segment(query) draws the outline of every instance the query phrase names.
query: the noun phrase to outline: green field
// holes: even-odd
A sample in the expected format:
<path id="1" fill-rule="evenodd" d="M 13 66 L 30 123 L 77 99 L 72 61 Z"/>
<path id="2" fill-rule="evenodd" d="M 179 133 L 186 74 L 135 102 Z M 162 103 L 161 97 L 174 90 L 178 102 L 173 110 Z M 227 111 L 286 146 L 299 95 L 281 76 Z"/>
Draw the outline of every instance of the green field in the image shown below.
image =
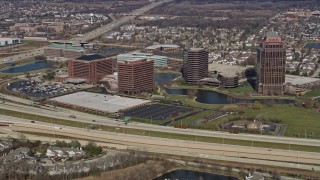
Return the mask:
<path id="1" fill-rule="evenodd" d="M 320 96 L 320 89 L 316 90 L 313 90 L 309 91 L 302 96 L 308 98 Z"/>
<path id="2" fill-rule="evenodd" d="M 305 137 L 305 135 L 310 138 L 320 138 L 320 113 L 315 110 L 296 107 L 292 105 L 275 105 L 271 107 L 265 106 L 259 110 L 247 109 L 244 114 L 238 115 L 240 114 L 234 115 L 229 115 L 222 118 L 217 121 L 211 122 L 206 124 L 206 126 L 212 126 L 216 125 L 233 117 L 256 117 L 260 115 L 260 118 L 276 118 L 282 120 L 282 124 L 286 124 L 287 127 L 284 135 L 286 136 L 301 137 Z"/>

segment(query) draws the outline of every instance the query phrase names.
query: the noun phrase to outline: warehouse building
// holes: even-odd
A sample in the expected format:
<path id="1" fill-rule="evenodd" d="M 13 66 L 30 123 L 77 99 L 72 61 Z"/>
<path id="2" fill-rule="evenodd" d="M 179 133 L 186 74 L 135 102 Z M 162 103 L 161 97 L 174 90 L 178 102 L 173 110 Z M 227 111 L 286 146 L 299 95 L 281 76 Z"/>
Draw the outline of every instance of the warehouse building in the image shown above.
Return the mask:
<path id="1" fill-rule="evenodd" d="M 138 60 L 124 61 L 122 61 L 118 62 L 118 80 L 119 92 L 127 93 L 130 94 L 134 94 L 152 90 L 154 87 L 154 65 L 153 67 L 154 62 L 153 60 L 141 59 Z"/>
<path id="2" fill-rule="evenodd" d="M 18 38 L 0 38 L 0 47 L 3 47 L 12 45 L 21 44 L 21 40 Z"/>
<path id="3" fill-rule="evenodd" d="M 153 60 L 154 62 L 154 67 L 167 67 L 167 63 L 168 59 L 166 56 L 162 56 L 154 55 L 151 53 L 132 53 L 130 54 L 119 54 L 117 57 L 117 62 L 126 61 L 135 60 L 144 59 Z"/>

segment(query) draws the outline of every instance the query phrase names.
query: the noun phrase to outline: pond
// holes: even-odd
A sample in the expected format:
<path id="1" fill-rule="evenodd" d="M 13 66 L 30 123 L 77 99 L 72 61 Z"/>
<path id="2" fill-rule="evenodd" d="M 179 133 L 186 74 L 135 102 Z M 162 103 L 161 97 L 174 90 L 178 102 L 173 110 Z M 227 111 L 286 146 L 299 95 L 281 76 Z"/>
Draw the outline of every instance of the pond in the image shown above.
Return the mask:
<path id="1" fill-rule="evenodd" d="M 270 103 L 271 100 L 276 104 L 292 104 L 296 102 L 293 100 L 283 99 L 253 99 L 235 98 L 218 92 L 206 90 L 198 90 L 197 94 L 196 95 L 196 101 L 201 103 L 210 104 L 223 104 L 242 103 L 253 103 L 258 100 L 261 104 L 265 104 Z M 188 89 L 175 89 L 165 88 L 166 92 L 169 94 L 187 95 L 188 93 Z"/>
<path id="2" fill-rule="evenodd" d="M 308 43 L 303 47 L 306 48 L 311 48 L 320 49 L 320 43 Z"/>
<path id="3" fill-rule="evenodd" d="M 200 179 L 205 180 L 238 180 L 238 178 L 227 176 L 220 175 L 203 172 L 194 171 L 186 170 L 176 170 L 165 174 L 160 177 L 153 179 L 156 180 L 185 180 L 187 179 L 192 180 L 196 180 Z"/>
<path id="4" fill-rule="evenodd" d="M 21 73 L 33 71 L 38 70 L 49 68 L 53 67 L 52 66 L 52 64 L 47 61 L 35 61 L 37 62 L 33 62 L 22 65 L 21 66 L 11 67 L 7 69 L 1 70 L 0 72 L 5 73 Z"/>
<path id="5" fill-rule="evenodd" d="M 180 76 L 180 74 L 172 73 L 155 73 L 154 76 L 155 82 L 160 85 L 166 84 L 170 82 L 174 79 Z"/>

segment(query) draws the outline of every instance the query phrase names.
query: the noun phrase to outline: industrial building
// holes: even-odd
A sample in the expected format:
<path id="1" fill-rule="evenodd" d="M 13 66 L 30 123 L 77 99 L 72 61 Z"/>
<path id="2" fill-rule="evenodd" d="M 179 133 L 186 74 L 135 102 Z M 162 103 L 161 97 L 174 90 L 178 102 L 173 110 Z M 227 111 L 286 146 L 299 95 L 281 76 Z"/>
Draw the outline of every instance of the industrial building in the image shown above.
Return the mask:
<path id="1" fill-rule="evenodd" d="M 20 44 L 21 42 L 22 41 L 18 38 L 0 38 L 0 47 L 3 47 L 13 45 Z"/>
<path id="2" fill-rule="evenodd" d="M 96 83 L 105 76 L 108 75 L 113 74 L 113 61 L 115 61 L 111 58 L 106 58 L 103 56 L 96 54 L 92 54 L 90 55 L 86 55 L 82 56 L 77 59 L 67 61 L 68 67 L 68 78 L 77 79 L 84 79 L 86 83 L 91 83 L 95 84 Z"/>
<path id="3" fill-rule="evenodd" d="M 188 50 L 185 50 L 184 54 L 183 67 L 183 76 L 188 83 L 191 84 L 198 84 L 201 79 L 209 77 L 208 76 L 208 51 L 202 48 L 192 48 Z"/>
<path id="4" fill-rule="evenodd" d="M 256 90 L 257 88 L 258 93 L 265 95 L 283 95 L 285 88 L 285 74 L 286 52 L 285 44 L 282 40 L 276 33 L 271 32 L 261 41 L 257 51 L 257 84 Z"/>
<path id="5" fill-rule="evenodd" d="M 133 108 L 136 108 L 150 103 L 150 101 L 148 100 L 138 99 L 123 97 L 112 95 L 95 93 L 87 92 L 77 92 L 75 93 L 57 97 L 51 99 L 49 100 L 53 102 L 66 107 L 75 107 L 82 110 L 87 111 L 93 111 L 111 114 L 116 113 Z"/>
<path id="6" fill-rule="evenodd" d="M 153 67 L 154 62 L 153 60 L 143 59 L 137 59 L 139 60 L 123 61 L 118 62 L 118 80 L 119 92 L 127 93 L 130 94 L 134 94 L 152 90 L 154 87 L 154 65 Z"/>
<path id="7" fill-rule="evenodd" d="M 144 59 L 153 60 L 154 62 L 154 67 L 167 67 L 167 62 L 168 58 L 166 56 L 162 56 L 154 55 L 151 53 L 132 53 L 130 54 L 119 54 L 117 57 L 117 62 L 126 61 L 135 60 Z"/>
<path id="8" fill-rule="evenodd" d="M 177 45 L 176 45 L 160 44 L 159 45 L 155 45 L 149 46 L 145 48 L 145 52 L 149 53 L 164 52 L 176 52 L 181 50 L 181 48 Z"/>

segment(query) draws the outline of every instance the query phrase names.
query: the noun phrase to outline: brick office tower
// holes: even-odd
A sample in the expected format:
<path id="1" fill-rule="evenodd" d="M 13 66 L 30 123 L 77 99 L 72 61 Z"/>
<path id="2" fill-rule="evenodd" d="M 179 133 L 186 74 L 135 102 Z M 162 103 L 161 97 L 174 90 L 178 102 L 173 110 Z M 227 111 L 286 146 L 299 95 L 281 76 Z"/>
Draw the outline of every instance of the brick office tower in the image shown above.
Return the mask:
<path id="1" fill-rule="evenodd" d="M 124 93 L 133 94 L 139 93 L 151 90 L 154 88 L 154 60 L 141 59 L 140 60 L 124 61 L 118 62 L 118 81 L 119 91 Z"/>
<path id="2" fill-rule="evenodd" d="M 256 88 L 259 94 L 268 95 L 281 95 L 284 93 L 285 85 L 285 71 L 286 53 L 285 44 L 279 36 L 275 32 L 270 32 L 260 43 L 259 47 L 257 50 L 257 84 Z"/>
<path id="3" fill-rule="evenodd" d="M 188 83 L 191 84 L 198 84 L 199 80 L 200 80 L 207 77 L 208 75 L 208 51 L 202 48 L 192 48 L 188 50 L 185 50 L 184 54 L 183 67 L 183 76 Z"/>
<path id="4" fill-rule="evenodd" d="M 95 54 L 91 54 L 93 55 L 85 55 L 75 60 L 68 60 L 67 65 L 68 63 L 68 74 L 69 78 L 78 78 L 85 79 L 87 83 L 91 83 L 95 84 L 96 83 L 102 78 L 107 75 L 113 74 L 113 61 L 115 61 L 111 58 L 106 58 L 103 56 Z"/>

